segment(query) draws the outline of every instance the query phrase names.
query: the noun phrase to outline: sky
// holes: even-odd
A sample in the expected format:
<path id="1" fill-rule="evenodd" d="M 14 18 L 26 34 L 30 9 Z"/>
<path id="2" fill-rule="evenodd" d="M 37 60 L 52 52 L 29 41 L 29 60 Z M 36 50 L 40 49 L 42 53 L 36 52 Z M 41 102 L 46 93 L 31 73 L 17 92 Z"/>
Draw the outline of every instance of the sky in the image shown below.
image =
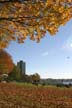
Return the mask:
<path id="1" fill-rule="evenodd" d="M 15 42 L 11 42 L 9 46 L 5 49 L 12 57 L 14 63 L 17 64 L 18 61 L 23 60 L 25 63 L 26 61 L 26 74 L 31 75 L 29 74 L 39 73 L 40 77 L 43 78 L 54 78 L 58 79 L 65 78 L 72 78 L 72 20 L 71 20 L 65 25 L 60 27 L 59 30 L 56 34 L 57 35 L 52 36 L 47 32 L 45 37 L 42 39 L 41 39 L 40 43 L 36 43 L 35 41 L 30 41 L 32 40 L 26 39 L 27 40 L 23 43 L 25 44 L 19 44 Z"/>

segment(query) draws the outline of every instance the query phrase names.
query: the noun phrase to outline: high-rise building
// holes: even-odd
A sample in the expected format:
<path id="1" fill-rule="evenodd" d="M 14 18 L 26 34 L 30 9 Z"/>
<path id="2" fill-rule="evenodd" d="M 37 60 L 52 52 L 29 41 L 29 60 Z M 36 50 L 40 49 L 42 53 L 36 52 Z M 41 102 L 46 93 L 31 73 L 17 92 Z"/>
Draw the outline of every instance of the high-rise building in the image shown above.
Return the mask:
<path id="1" fill-rule="evenodd" d="M 17 64 L 18 69 L 19 68 L 21 74 L 24 75 L 26 74 L 26 63 L 21 60 L 21 62 L 20 60 Z"/>

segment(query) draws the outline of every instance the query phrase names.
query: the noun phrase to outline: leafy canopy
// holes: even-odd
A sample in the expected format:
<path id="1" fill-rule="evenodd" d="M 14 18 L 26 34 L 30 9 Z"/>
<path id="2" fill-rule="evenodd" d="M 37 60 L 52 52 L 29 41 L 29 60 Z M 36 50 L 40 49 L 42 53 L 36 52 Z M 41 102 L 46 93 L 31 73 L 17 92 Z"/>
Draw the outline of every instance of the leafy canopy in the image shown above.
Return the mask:
<path id="1" fill-rule="evenodd" d="M 36 73 L 32 75 L 32 80 L 35 81 L 39 81 L 40 79 L 40 75 L 37 73 Z"/>
<path id="2" fill-rule="evenodd" d="M 23 43 L 25 39 L 29 36 L 31 40 L 37 40 L 35 41 L 39 42 L 41 38 L 45 36 L 46 31 L 47 31 L 52 35 L 54 35 L 58 30 L 59 26 L 66 24 L 72 17 L 72 0 L 0 0 L 0 49 L 6 47 L 7 47 L 10 41 L 14 40 L 20 43 Z"/>
<path id="3" fill-rule="evenodd" d="M 10 55 L 5 51 L 4 50 L 0 50 L 0 75 L 5 74 L 7 74 L 11 72 L 14 66 L 13 62 Z"/>

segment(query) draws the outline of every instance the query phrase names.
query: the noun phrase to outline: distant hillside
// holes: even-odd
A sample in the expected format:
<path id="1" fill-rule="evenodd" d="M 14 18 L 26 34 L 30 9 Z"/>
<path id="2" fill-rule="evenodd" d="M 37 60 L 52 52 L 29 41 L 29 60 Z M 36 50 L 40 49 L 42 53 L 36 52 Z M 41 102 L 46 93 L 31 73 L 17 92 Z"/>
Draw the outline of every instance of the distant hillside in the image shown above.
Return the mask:
<path id="1" fill-rule="evenodd" d="M 53 79 L 49 78 L 47 79 L 41 79 L 40 82 L 41 84 L 54 85 L 59 84 L 63 84 L 64 82 L 69 83 L 71 83 L 72 85 L 72 79 Z"/>

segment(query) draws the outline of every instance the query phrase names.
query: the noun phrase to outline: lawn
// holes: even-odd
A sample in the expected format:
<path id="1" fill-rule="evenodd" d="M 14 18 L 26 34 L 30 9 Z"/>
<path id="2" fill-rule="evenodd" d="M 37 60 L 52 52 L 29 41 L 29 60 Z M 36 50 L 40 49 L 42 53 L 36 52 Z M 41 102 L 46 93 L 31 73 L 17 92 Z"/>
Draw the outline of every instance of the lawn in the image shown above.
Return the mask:
<path id="1" fill-rule="evenodd" d="M 49 87 L 50 86 L 46 87 L 41 86 L 37 87 L 39 86 L 35 86 L 28 84 L 30 85 L 25 84 L 21 84 L 21 85 L 17 83 L 18 84 L 12 83 L 5 83 L 7 84 L 1 83 L 0 86 L 0 108 L 72 108 L 72 88 L 65 88 Z"/>

